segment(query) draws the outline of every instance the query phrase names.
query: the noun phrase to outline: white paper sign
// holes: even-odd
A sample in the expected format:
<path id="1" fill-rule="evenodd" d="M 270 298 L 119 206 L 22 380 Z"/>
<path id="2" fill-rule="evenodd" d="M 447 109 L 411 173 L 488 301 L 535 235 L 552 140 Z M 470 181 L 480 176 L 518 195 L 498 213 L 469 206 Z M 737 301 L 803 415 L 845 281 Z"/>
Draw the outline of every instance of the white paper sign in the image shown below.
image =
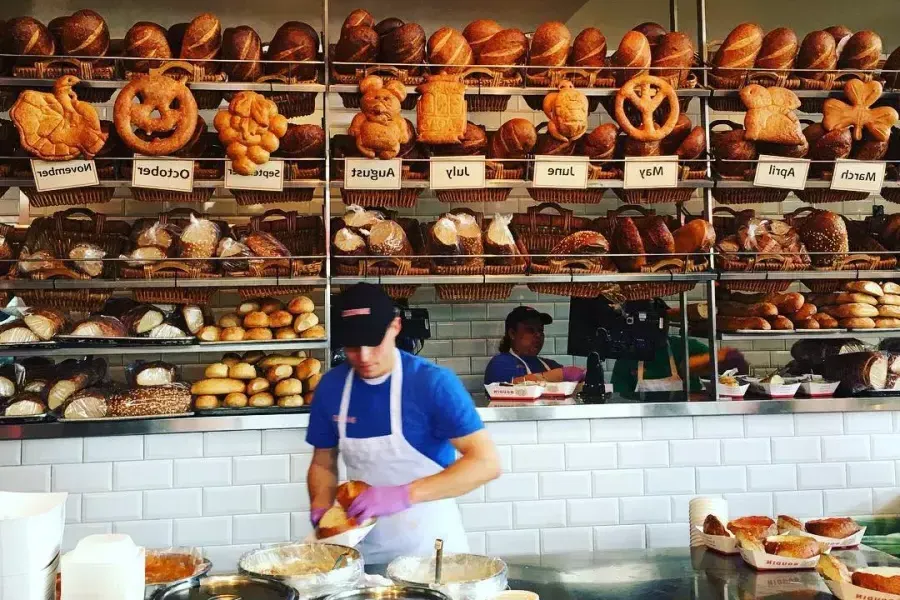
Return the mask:
<path id="1" fill-rule="evenodd" d="M 880 192 L 883 185 L 885 174 L 886 163 L 877 161 L 861 161 L 845 159 L 838 159 L 835 164 L 834 173 L 831 184 L 831 189 L 837 190 L 876 193 Z"/>
<path id="2" fill-rule="evenodd" d="M 656 157 L 625 157 L 624 181 L 623 188 L 628 189 L 673 188 L 678 186 L 678 156 L 658 156 Z"/>
<path id="3" fill-rule="evenodd" d="M 767 155 L 760 155 L 753 184 L 758 187 L 766 187 L 796 190 L 801 190 L 805 188 L 810 162 L 809 160 L 782 157 Z"/>
<path id="4" fill-rule="evenodd" d="M 255 175 L 246 176 L 234 171 L 232 167 L 232 161 L 227 161 L 225 171 L 225 187 L 231 189 L 273 191 L 281 192 L 284 188 L 284 178 L 285 162 L 278 160 L 272 160 L 262 165 L 257 165 Z"/>
<path id="5" fill-rule="evenodd" d="M 136 187 L 167 190 L 172 191 L 189 192 L 193 191 L 194 165 L 194 160 L 177 160 L 141 158 L 134 160 L 132 174 L 132 186 Z"/>
<path id="6" fill-rule="evenodd" d="M 588 157 L 571 157 L 536 155 L 535 160 L 532 186 L 536 188 L 550 188 L 583 189 L 587 188 L 588 174 Z"/>
<path id="7" fill-rule="evenodd" d="M 485 187 L 485 164 L 483 156 L 473 156 L 469 157 L 431 157 L 430 162 L 430 187 L 437 190 L 448 189 L 469 189 Z"/>
<path id="8" fill-rule="evenodd" d="M 384 160 L 361 158 L 346 158 L 344 168 L 344 186 L 349 189 L 401 189 L 401 175 L 402 163 L 401 159 Z"/>
<path id="9" fill-rule="evenodd" d="M 36 189 L 40 192 L 82 187 L 95 186 L 99 184 L 98 174 L 93 160 L 74 160 L 58 162 L 33 159 L 31 165 Z"/>

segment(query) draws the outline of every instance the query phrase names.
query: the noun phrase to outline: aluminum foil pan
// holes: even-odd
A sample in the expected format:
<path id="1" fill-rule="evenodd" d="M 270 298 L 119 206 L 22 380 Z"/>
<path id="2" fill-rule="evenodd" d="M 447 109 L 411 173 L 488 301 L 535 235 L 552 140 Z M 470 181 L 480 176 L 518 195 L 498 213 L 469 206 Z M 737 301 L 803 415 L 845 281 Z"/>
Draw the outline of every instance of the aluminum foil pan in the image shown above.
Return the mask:
<path id="1" fill-rule="evenodd" d="M 247 552 L 238 561 L 238 569 L 242 573 L 273 579 L 296 589 L 302 597 L 324 596 L 358 586 L 364 574 L 364 562 L 359 551 L 350 547 L 333 544 L 319 544 L 290 543 Z M 346 555 L 338 569 L 334 568 L 337 558 Z"/>
<path id="2" fill-rule="evenodd" d="M 191 575 L 182 579 L 170 581 L 154 583 L 149 583 L 145 585 L 145 598 L 151 598 L 155 592 L 161 589 L 184 582 L 188 582 L 192 585 L 196 585 L 200 579 L 208 574 L 212 567 L 212 563 L 207 559 L 203 558 L 202 554 L 198 548 L 170 548 L 168 549 L 152 549 L 146 550 L 145 561 L 153 560 L 154 557 L 165 557 L 171 555 L 175 555 L 181 557 L 185 557 L 194 564 L 194 570 Z"/>
<path id="3" fill-rule="evenodd" d="M 390 563 L 387 570 L 387 576 L 399 584 L 408 585 L 425 585 L 441 591 L 455 600 L 486 600 L 507 587 L 508 568 L 505 562 L 498 558 L 469 554 L 444 554 L 442 564 L 442 575 L 440 584 L 434 583 L 435 565 L 435 557 L 399 557 Z"/>

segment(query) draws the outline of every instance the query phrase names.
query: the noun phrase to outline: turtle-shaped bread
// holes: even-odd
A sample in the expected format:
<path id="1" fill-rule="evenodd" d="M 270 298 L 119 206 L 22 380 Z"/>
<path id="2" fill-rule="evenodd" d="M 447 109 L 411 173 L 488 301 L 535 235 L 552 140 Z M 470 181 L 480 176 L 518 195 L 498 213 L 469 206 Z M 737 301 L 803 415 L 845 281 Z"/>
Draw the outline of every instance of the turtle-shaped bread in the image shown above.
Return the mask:
<path id="1" fill-rule="evenodd" d="M 559 87 L 559 91 L 550 93 L 545 96 L 542 107 L 549 120 L 548 127 L 548 133 L 554 138 L 561 141 L 569 142 L 577 140 L 587 132 L 588 110 L 588 101 L 585 95 L 574 88 L 573 84 L 569 81 L 563 81 Z"/>
<path id="2" fill-rule="evenodd" d="M 52 93 L 29 90 L 23 91 L 10 111 L 10 115 L 19 132 L 22 147 L 30 153 L 44 160 L 53 161 L 69 160 L 82 156 L 91 160 L 101 149 L 109 135 L 102 130 L 97 112 L 90 103 L 79 101 L 73 88 L 81 80 L 71 75 L 66 75 L 56 80 Z"/>
<path id="3" fill-rule="evenodd" d="M 757 84 L 751 84 L 741 89 L 740 97 L 747 110 L 744 122 L 746 140 L 788 145 L 797 145 L 803 143 L 804 139 L 798 118 L 794 112 L 801 104 L 799 98 L 789 89 L 778 87 L 767 88 Z"/>

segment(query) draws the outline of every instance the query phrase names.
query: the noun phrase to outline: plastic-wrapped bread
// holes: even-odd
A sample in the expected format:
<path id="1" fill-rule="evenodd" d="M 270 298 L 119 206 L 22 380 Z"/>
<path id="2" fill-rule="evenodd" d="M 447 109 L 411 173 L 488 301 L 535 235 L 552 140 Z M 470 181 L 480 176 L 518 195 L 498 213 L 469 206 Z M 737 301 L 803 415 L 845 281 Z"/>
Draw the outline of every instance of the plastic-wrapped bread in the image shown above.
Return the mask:
<path id="1" fill-rule="evenodd" d="M 60 408 L 62 413 L 62 417 L 66 419 L 93 419 L 104 418 L 108 416 L 107 397 L 111 391 L 103 388 L 89 388 L 80 391 L 72 395 Z"/>
<path id="2" fill-rule="evenodd" d="M 61 311 L 51 308 L 38 308 L 32 310 L 23 316 L 23 320 L 26 326 L 38 337 L 42 340 L 50 340 L 58 334 L 64 329 L 66 321 L 65 315 Z"/>
<path id="3" fill-rule="evenodd" d="M 34 416 L 41 415 L 47 412 L 47 407 L 38 393 L 26 392 L 13 397 L 6 406 L 3 414 L 6 416 Z"/>
<path id="4" fill-rule="evenodd" d="M 23 248 L 20 254 L 17 266 L 20 271 L 24 273 L 33 273 L 63 267 L 63 263 L 58 259 L 48 250 L 39 250 L 30 253 L 26 248 Z"/>
<path id="5" fill-rule="evenodd" d="M 57 378 L 44 389 L 48 406 L 52 410 L 56 410 L 71 397 L 78 392 L 99 383 L 106 374 L 106 363 L 102 359 L 96 358 L 69 363 L 59 368 Z"/>
<path id="6" fill-rule="evenodd" d="M 447 216 L 455 222 L 462 254 L 469 256 L 478 256 L 484 254 L 481 229 L 479 224 L 473 215 L 463 212 L 458 213 L 452 213 Z"/>
<path id="7" fill-rule="evenodd" d="M 166 250 L 162 248 L 154 246 L 140 247 L 136 248 L 127 255 L 119 256 L 124 259 L 129 266 L 135 268 L 145 266 L 167 258 Z"/>
<path id="8" fill-rule="evenodd" d="M 154 222 L 146 221 L 140 225 L 136 225 L 132 232 L 131 239 L 137 247 L 157 247 L 163 249 L 167 249 L 171 247 L 174 240 L 172 235 L 168 228 L 158 221 Z"/>
<path id="9" fill-rule="evenodd" d="M 368 231 L 379 221 L 384 220 L 384 215 L 375 210 L 367 210 L 358 205 L 349 205 L 343 217 L 343 221 L 346 227 L 357 230 L 364 231 Z"/>
<path id="10" fill-rule="evenodd" d="M 178 327 L 169 323 L 161 323 L 155 327 L 149 332 L 148 337 L 162 339 L 171 339 L 188 337 L 187 333 Z"/>
<path id="11" fill-rule="evenodd" d="M 227 271 L 242 271 L 248 269 L 249 264 L 246 259 L 253 256 L 253 252 L 244 244 L 232 238 L 226 237 L 220 240 L 216 249 L 216 257 L 223 259 L 228 259 L 221 262 L 222 268 Z"/>
<path id="12" fill-rule="evenodd" d="M 169 363 L 162 361 L 155 361 L 151 362 L 138 362 L 132 366 L 134 385 L 141 387 L 168 385 L 176 382 L 176 367 Z"/>
<path id="13" fill-rule="evenodd" d="M 68 253 L 68 258 L 73 261 L 75 269 L 92 277 L 97 277 L 101 275 L 104 267 L 103 259 L 106 255 L 106 251 L 97 245 L 90 243 L 80 243 L 73 246 Z"/>
<path id="14" fill-rule="evenodd" d="M 357 256 L 366 254 L 366 243 L 363 237 L 348 227 L 343 227 L 337 231 L 334 237 L 334 242 L 335 254 L 341 256 Z"/>
<path id="15" fill-rule="evenodd" d="M 114 317 L 99 315 L 95 315 L 76 324 L 70 335 L 78 337 L 105 338 L 126 337 L 128 332 L 123 322 Z"/>
<path id="16" fill-rule="evenodd" d="M 282 257 L 286 257 L 290 256 L 290 252 L 286 246 L 274 236 L 268 232 L 258 231 L 254 231 L 245 237 L 242 241 L 251 251 L 255 256 L 269 258 Z"/>
<path id="17" fill-rule="evenodd" d="M 369 248 L 372 255 L 379 256 L 412 256 L 412 247 L 403 228 L 397 222 L 390 220 L 383 220 L 373 225 L 370 231 L 369 238 Z"/>
<path id="18" fill-rule="evenodd" d="M 827 357 L 824 361 L 823 369 L 830 377 L 841 381 L 840 390 L 844 393 L 851 394 L 866 390 L 875 390 L 884 389 L 887 384 L 889 367 L 887 355 L 879 352 L 858 352 Z"/>
<path id="19" fill-rule="evenodd" d="M 15 343 L 28 343 L 37 342 L 41 339 L 29 328 L 23 320 L 19 319 L 12 319 L 0 325 L 0 343 L 4 343 L 8 344 Z"/>
<path id="20" fill-rule="evenodd" d="M 130 335 L 135 336 L 142 335 L 149 332 L 155 327 L 164 322 L 165 318 L 164 313 L 154 306 L 147 304 L 142 304 L 133 308 L 122 315 L 121 321 Z"/>
<path id="21" fill-rule="evenodd" d="M 433 223 L 428 232 L 428 253 L 442 258 L 433 258 L 435 264 L 450 265 L 459 265 L 464 261 L 460 257 L 463 251 L 456 221 L 448 217 L 442 217 Z"/>
<path id="22" fill-rule="evenodd" d="M 5 398 L 9 398 L 15 395 L 16 391 L 16 386 L 14 382 L 8 377 L 0 376 L 0 399 Z"/>
<path id="23" fill-rule="evenodd" d="M 494 258 L 487 258 L 486 263 L 494 265 L 512 265 L 517 262 L 515 257 L 519 254 L 515 239 L 510 228 L 512 216 L 496 214 L 484 233 L 483 240 L 485 253 L 491 255 L 499 255 Z"/>
<path id="24" fill-rule="evenodd" d="M 179 256 L 185 258 L 210 258 L 214 256 L 221 232 L 217 224 L 205 218 L 198 218 L 191 213 L 189 224 L 183 230 L 179 239 Z"/>
<path id="25" fill-rule="evenodd" d="M 202 307 L 195 305 L 184 305 L 181 309 L 181 313 L 188 330 L 192 335 L 196 335 L 205 325 L 207 319 Z"/>
<path id="26" fill-rule="evenodd" d="M 177 384 L 131 389 L 126 392 L 114 394 L 107 400 L 109 416 L 118 417 L 148 416 L 178 414 L 189 412 L 191 404 L 191 394 L 187 385 Z"/>

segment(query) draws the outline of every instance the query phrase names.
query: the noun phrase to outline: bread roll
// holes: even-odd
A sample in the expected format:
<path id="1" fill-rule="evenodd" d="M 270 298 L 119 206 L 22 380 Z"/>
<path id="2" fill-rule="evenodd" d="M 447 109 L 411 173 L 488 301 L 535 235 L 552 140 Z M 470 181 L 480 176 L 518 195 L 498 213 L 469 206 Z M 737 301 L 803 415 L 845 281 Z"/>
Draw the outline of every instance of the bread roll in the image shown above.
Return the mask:
<path id="1" fill-rule="evenodd" d="M 293 61 L 287 64 L 274 64 L 270 63 L 266 65 L 266 73 L 295 77 L 301 80 L 310 80 L 315 78 L 317 66 L 313 65 L 299 65 L 296 61 L 312 61 L 316 59 L 318 51 L 319 41 L 318 35 L 314 29 L 306 23 L 297 21 L 290 21 L 285 23 L 275 32 L 266 54 L 267 61 Z M 335 55 L 336 60 L 343 60 L 337 58 L 337 49 Z"/>
<path id="2" fill-rule="evenodd" d="M 811 558 L 819 555 L 821 551 L 818 542 L 814 539 L 807 536 L 795 535 L 780 535 L 765 539 L 764 545 L 766 553 L 784 557 L 802 559 Z"/>
<path id="3" fill-rule="evenodd" d="M 180 57 L 184 59 L 195 60 L 210 60 L 215 58 L 220 54 L 222 40 L 220 23 L 217 17 L 209 13 L 203 13 L 195 18 L 188 26 L 185 31 L 181 46 Z"/>
<path id="4" fill-rule="evenodd" d="M 242 318 L 238 315 L 234 313 L 228 313 L 219 318 L 217 323 L 219 327 L 224 328 L 231 327 L 240 326 L 242 322 Z"/>
<path id="5" fill-rule="evenodd" d="M 305 296 L 297 296 L 290 301 L 286 309 L 292 314 L 295 315 L 314 312 L 315 308 L 314 304 L 311 299 Z"/>
<path id="6" fill-rule="evenodd" d="M 541 24 L 535 31 L 532 38 L 528 64 L 534 66 L 562 67 L 566 65 L 572 39 L 570 32 L 562 22 L 552 21 Z"/>
<path id="7" fill-rule="evenodd" d="M 403 20 L 395 17 L 389 17 L 384 19 L 383 19 L 374 25 L 373 28 L 379 36 L 383 38 L 395 30 L 401 27 L 405 24 Z"/>
<path id="8" fill-rule="evenodd" d="M 172 59 L 173 55 L 166 38 L 166 30 L 159 25 L 151 22 L 141 21 L 132 26 L 125 35 L 124 44 L 124 52 L 125 56 L 145 58 Z M 158 67 L 161 61 L 126 61 L 125 66 L 126 70 L 140 72 L 146 72 L 151 68 Z"/>
<path id="9" fill-rule="evenodd" d="M 843 288 L 848 291 L 866 294 L 879 298 L 884 295 L 885 292 L 879 284 L 875 282 L 862 280 L 864 281 L 851 281 L 844 284 Z"/>
<path id="10" fill-rule="evenodd" d="M 223 37 L 222 54 L 225 61 L 247 61 L 241 62 L 225 63 L 224 68 L 230 79 L 235 81 L 252 82 L 259 78 L 262 74 L 262 43 L 258 34 L 252 27 L 242 25 L 235 28 L 227 29 Z"/>
<path id="11" fill-rule="evenodd" d="M 883 73 L 882 75 L 885 80 L 885 89 L 895 89 L 900 87 L 900 47 L 898 47 L 889 55 L 883 66 Z"/>
<path id="12" fill-rule="evenodd" d="M 278 382 L 275 386 L 274 391 L 274 395 L 277 397 L 295 395 L 302 395 L 303 391 L 303 386 L 301 381 L 295 378 L 288 378 Z"/>
<path id="13" fill-rule="evenodd" d="M 245 389 L 245 383 L 241 380 L 226 378 L 211 378 L 209 379 L 203 379 L 193 383 L 191 387 L 191 394 L 196 395 L 226 395 L 232 393 L 243 393 Z"/>
<path id="14" fill-rule="evenodd" d="M 247 301 L 239 305 L 237 309 L 237 314 L 243 317 L 253 312 L 260 311 L 261 307 L 260 303 L 257 301 Z"/>
<path id="15" fill-rule="evenodd" d="M 809 319 L 819 311 L 816 305 L 809 302 L 805 302 L 798 310 L 791 315 L 791 318 L 795 321 L 800 321 Z"/>
<path id="16" fill-rule="evenodd" d="M 56 50 L 56 45 L 54 39 L 49 30 L 43 23 L 31 17 L 26 17 L 13 18 L 8 25 L 8 43 L 12 54 L 42 56 L 52 56 Z"/>
<path id="17" fill-rule="evenodd" d="M 833 317 L 823 312 L 817 312 L 812 318 L 816 320 L 819 324 L 821 328 L 826 329 L 834 329 L 839 327 L 838 321 Z"/>
<path id="18" fill-rule="evenodd" d="M 275 400 L 271 393 L 265 392 L 260 392 L 253 395 L 248 399 L 249 406 L 260 408 L 270 407 L 275 405 Z"/>
<path id="19" fill-rule="evenodd" d="M 481 50 L 482 46 L 493 36 L 503 30 L 502 26 L 494 20 L 488 19 L 479 19 L 472 22 L 463 30 L 462 34 L 468 43 L 477 61 Z M 477 63 L 481 65 L 487 63 Z"/>
<path id="20" fill-rule="evenodd" d="M 337 62 L 362 63 L 370 63 L 376 61 L 379 51 L 380 39 L 377 33 L 371 27 L 361 26 L 349 27 L 342 35 L 335 47 L 333 59 Z M 355 65 L 335 65 L 335 69 L 341 73 L 352 74 L 355 70 Z"/>
<path id="21" fill-rule="evenodd" d="M 466 66 L 474 64 L 474 57 L 473 52 L 465 37 L 453 28 L 443 27 L 433 33 L 427 43 L 429 62 L 438 65 Z M 445 73 L 456 73 L 461 72 L 462 68 L 444 68 L 439 71 Z"/>
<path id="22" fill-rule="evenodd" d="M 228 377 L 234 379 L 242 379 L 249 380 L 253 379 L 257 376 L 255 367 L 247 363 L 238 363 L 228 368 Z"/>
<path id="23" fill-rule="evenodd" d="M 304 393 L 312 392 L 316 390 L 320 381 L 321 381 L 322 375 L 320 374 L 316 374 L 311 376 L 303 382 L 304 389 Z"/>
<path id="24" fill-rule="evenodd" d="M 101 15 L 92 10 L 84 9 L 76 12 L 63 22 L 61 33 L 62 50 L 65 54 L 71 56 L 85 56 L 98 57 L 107 55 L 110 42 L 109 30 L 106 22 Z"/>
<path id="25" fill-rule="evenodd" d="M 274 383 L 288 378 L 292 376 L 294 372 L 294 366 L 284 364 L 282 365 L 277 365 L 266 368 L 266 379 L 270 382 Z"/>
<path id="26" fill-rule="evenodd" d="M 725 78 L 745 77 L 748 68 L 753 67 L 762 45 L 763 31 L 761 27 L 754 23 L 744 23 L 739 25 L 731 31 L 715 54 L 712 62 L 714 74 Z"/>
<path id="27" fill-rule="evenodd" d="M 884 295 L 876 299 L 877 304 L 882 305 L 900 305 L 900 295 L 894 294 L 885 293 Z"/>
<path id="28" fill-rule="evenodd" d="M 416 23 L 406 23 L 386 34 L 381 40 L 380 52 L 382 60 L 389 63 L 420 64 L 426 62 L 426 34 L 423 28 Z"/>
<path id="29" fill-rule="evenodd" d="M 267 327 L 254 327 L 246 329 L 244 336 L 244 339 L 250 341 L 264 341 L 273 339 L 274 335 L 271 329 Z"/>
<path id="30" fill-rule="evenodd" d="M 268 390 L 270 386 L 269 381 L 265 378 L 260 377 L 256 377 L 247 382 L 246 387 L 246 393 L 251 395 Z"/>
<path id="31" fill-rule="evenodd" d="M 822 309 L 822 311 L 838 319 L 845 319 L 857 317 L 875 317 L 879 316 L 879 308 L 867 304 L 855 303 L 827 306 Z"/>
<path id="32" fill-rule="evenodd" d="M 727 331 L 732 332 L 740 330 L 772 330 L 771 324 L 767 320 L 760 317 L 739 317 L 717 316 L 716 320 L 717 328 L 723 331 Z"/>
<path id="33" fill-rule="evenodd" d="M 881 57 L 882 49 L 882 38 L 873 31 L 866 30 L 857 32 L 850 37 L 843 48 L 838 59 L 838 69 L 864 70 L 865 71 L 877 69 Z"/>
<path id="34" fill-rule="evenodd" d="M 795 329 L 820 329 L 821 327 L 818 321 L 813 318 L 809 318 L 807 319 L 794 319 Z"/>
<path id="35" fill-rule="evenodd" d="M 773 330 L 791 330 L 795 329 L 793 324 L 787 317 L 782 315 L 771 317 L 768 319 L 771 325 Z"/>
<path id="36" fill-rule="evenodd" d="M 795 63 L 798 70 L 798 77 L 817 80 L 824 77 L 825 71 L 834 70 L 837 66 L 836 44 L 832 35 L 824 31 L 813 31 L 803 39 Z"/>
<path id="37" fill-rule="evenodd" d="M 242 408 L 247 406 L 248 402 L 248 398 L 246 394 L 238 392 L 227 394 L 224 400 L 224 405 L 228 407 L 237 408 Z"/>
<path id="38" fill-rule="evenodd" d="M 738 317 L 742 316 L 761 317 L 765 318 L 778 316 L 778 309 L 774 304 L 766 302 L 751 304 L 745 304 L 738 302 L 722 300 L 717 303 L 717 314 L 723 316 L 733 316 Z"/>
<path id="39" fill-rule="evenodd" d="M 862 293 L 856 292 L 841 292 L 833 294 L 829 301 L 827 301 L 822 305 L 830 305 L 855 303 L 868 304 L 876 307 L 879 303 L 879 298 Z"/>
<path id="40" fill-rule="evenodd" d="M 316 325 L 303 331 L 302 331 L 300 335 L 301 339 L 324 339 L 326 336 L 325 328 L 321 325 Z"/>
<path id="41" fill-rule="evenodd" d="M 302 333 L 311 328 L 318 325 L 319 319 L 315 313 L 303 313 L 296 316 L 293 325 L 294 332 Z"/>
<path id="42" fill-rule="evenodd" d="M 762 41 L 761 47 L 755 62 L 755 68 L 783 72 L 789 71 L 793 67 L 799 47 L 799 43 L 795 33 L 791 28 L 781 27 L 773 30 L 766 34 Z"/>
<path id="43" fill-rule="evenodd" d="M 602 67 L 606 64 L 607 46 L 607 41 L 604 35 L 599 29 L 592 27 L 588 27 L 581 31 L 574 39 L 570 59 L 570 63 L 573 67 L 580 68 L 595 68 Z"/>
<path id="44" fill-rule="evenodd" d="M 257 327 L 269 327 L 270 325 L 269 316 L 265 313 L 261 311 L 256 311 L 245 314 L 243 321 L 243 327 L 246 329 Z"/>
<path id="45" fill-rule="evenodd" d="M 690 37 L 682 32 L 674 32 L 664 35 L 652 52 L 651 74 L 665 78 L 675 78 L 680 86 L 687 79 L 694 57 L 694 47 Z"/>
<path id="46" fill-rule="evenodd" d="M 528 120 L 521 118 L 514 118 L 505 122 L 492 134 L 489 149 L 489 158 L 507 159 L 512 158 L 518 159 L 523 158 L 533 150 L 537 141 L 537 133 L 533 124 Z"/>
<path id="47" fill-rule="evenodd" d="M 288 408 L 301 407 L 305 405 L 305 399 L 303 395 L 288 395 L 277 398 L 277 406 L 284 408 Z"/>
<path id="48" fill-rule="evenodd" d="M 194 400 L 194 408 L 198 410 L 207 410 L 214 409 L 219 407 L 219 401 L 217 396 L 207 394 L 197 396 Z"/>
<path id="49" fill-rule="evenodd" d="M 320 374 L 322 369 L 322 362 L 315 358 L 311 357 L 303 360 L 304 361 L 295 367 L 295 376 L 297 379 L 304 380 L 314 375 Z"/>
<path id="50" fill-rule="evenodd" d="M 878 316 L 886 318 L 900 318 L 900 307 L 893 305 L 881 305 L 877 307 L 878 312 Z"/>
<path id="51" fill-rule="evenodd" d="M 221 331 L 219 327 L 213 326 L 204 326 L 197 334 L 198 338 L 203 341 L 210 342 L 219 341 L 221 336 Z"/>
<path id="52" fill-rule="evenodd" d="M 288 356 L 273 354 L 261 359 L 256 365 L 260 368 L 268 368 L 272 366 L 280 365 L 284 364 L 294 366 L 301 364 L 306 359 L 296 356 Z"/>
<path id="53" fill-rule="evenodd" d="M 290 327 L 294 318 L 292 314 L 285 310 L 278 310 L 268 315 L 269 327 L 274 328 Z"/>
<path id="54" fill-rule="evenodd" d="M 633 30 L 626 33 L 616 51 L 610 59 L 610 63 L 614 66 L 624 68 L 616 73 L 617 81 L 621 84 L 630 79 L 644 73 L 644 69 L 648 68 L 651 64 L 652 58 L 649 41 L 642 33 Z"/>
<path id="55" fill-rule="evenodd" d="M 496 34 L 483 44 L 477 58 L 477 64 L 484 65 L 516 65 L 523 64 L 528 47 L 528 40 L 520 29 L 506 29 Z"/>
<path id="56" fill-rule="evenodd" d="M 214 363 L 207 366 L 204 372 L 204 376 L 207 378 L 223 378 L 228 377 L 229 365 L 222 363 Z"/>
<path id="57" fill-rule="evenodd" d="M 357 26 L 365 26 L 371 28 L 375 27 L 375 19 L 366 9 L 355 9 L 348 14 L 343 23 L 341 29 L 341 36 L 344 36 L 350 28 Z"/>
<path id="58" fill-rule="evenodd" d="M 220 337 L 220 341 L 243 341 L 246 335 L 245 331 L 242 327 L 236 326 L 234 327 L 227 327 L 221 330 Z"/>

